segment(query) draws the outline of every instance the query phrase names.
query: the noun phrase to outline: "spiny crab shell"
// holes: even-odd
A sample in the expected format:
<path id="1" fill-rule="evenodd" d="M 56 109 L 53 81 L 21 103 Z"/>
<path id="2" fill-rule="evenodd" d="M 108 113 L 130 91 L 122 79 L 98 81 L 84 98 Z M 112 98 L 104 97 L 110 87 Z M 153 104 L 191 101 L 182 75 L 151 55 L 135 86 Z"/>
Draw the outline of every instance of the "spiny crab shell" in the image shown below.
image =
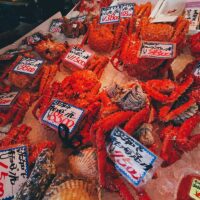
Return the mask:
<path id="1" fill-rule="evenodd" d="M 116 103 L 120 105 L 120 108 L 121 106 L 123 110 L 130 110 L 137 111 L 141 109 L 146 105 L 147 99 L 147 95 L 144 93 L 142 88 L 138 81 L 130 83 L 129 83 L 125 85 L 120 85 L 116 83 L 107 90 L 108 95 L 114 103 Z"/>

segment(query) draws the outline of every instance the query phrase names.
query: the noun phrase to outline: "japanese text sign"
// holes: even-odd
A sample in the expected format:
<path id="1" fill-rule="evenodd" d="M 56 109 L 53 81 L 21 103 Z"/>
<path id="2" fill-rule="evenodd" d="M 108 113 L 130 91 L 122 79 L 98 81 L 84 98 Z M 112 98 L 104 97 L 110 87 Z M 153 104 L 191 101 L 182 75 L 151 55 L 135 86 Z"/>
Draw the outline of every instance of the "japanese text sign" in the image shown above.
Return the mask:
<path id="1" fill-rule="evenodd" d="M 37 32 L 38 33 L 34 33 L 33 35 L 27 37 L 26 41 L 28 45 L 32 45 L 36 44 L 44 39 L 44 37 L 41 33 Z"/>
<path id="2" fill-rule="evenodd" d="M 143 41 L 141 45 L 140 51 L 139 53 L 139 57 L 144 58 L 152 58 L 165 59 L 169 59 L 174 58 L 175 54 L 176 46 L 174 43 L 169 43 L 157 42 Z"/>
<path id="3" fill-rule="evenodd" d="M 84 22 L 85 21 L 87 16 L 85 15 L 81 16 L 75 17 L 74 18 L 70 18 L 70 21 L 80 22 Z"/>
<path id="4" fill-rule="evenodd" d="M 109 6 L 111 7 L 106 7 L 101 9 L 100 18 L 100 24 L 112 23 L 119 22 L 120 20 L 120 7 L 118 6 Z"/>
<path id="5" fill-rule="evenodd" d="M 19 93 L 20 92 L 15 91 L 17 92 L 12 92 L 0 94 L 0 107 L 3 106 L 10 106 L 16 99 Z"/>
<path id="6" fill-rule="evenodd" d="M 81 69 L 84 69 L 85 66 L 92 54 L 92 53 L 89 52 L 84 50 L 85 49 L 82 49 L 78 47 L 74 47 L 65 55 L 64 60 L 73 64 Z"/>
<path id="7" fill-rule="evenodd" d="M 141 185 L 140 184 L 144 181 L 144 178 L 148 178 L 146 176 L 150 169 L 152 169 L 158 157 L 151 152 L 139 142 L 121 129 L 117 127 L 111 132 L 111 141 L 107 146 L 107 151 L 110 157 L 113 161 L 117 170 L 132 184 L 136 187 Z"/>
<path id="8" fill-rule="evenodd" d="M 199 77 L 200 75 L 200 62 L 198 62 L 195 68 L 194 72 L 194 76 Z"/>
<path id="9" fill-rule="evenodd" d="M 0 199 L 5 200 L 3 199 L 9 200 L 13 199 L 15 194 L 16 194 L 22 184 L 27 180 L 28 172 L 28 158 L 27 147 L 25 146 L 19 146 L 19 147 L 2 150 L 0 150 L 0 174 L 1 172 L 0 179 Z"/>
<path id="10" fill-rule="evenodd" d="M 62 27 L 63 21 L 62 19 L 53 19 L 49 29 L 49 32 L 53 33 L 58 32 L 59 34 L 62 30 L 61 25 Z"/>
<path id="11" fill-rule="evenodd" d="M 26 74 L 29 75 L 35 75 L 38 71 L 42 65 L 43 64 L 43 60 L 39 59 L 24 57 L 16 64 L 16 65 L 13 69 L 13 71 Z"/>
<path id="12" fill-rule="evenodd" d="M 120 4 L 120 18 L 128 18 L 133 16 L 134 12 L 134 4 L 132 3 L 128 3 L 124 4 Z"/>
<path id="13" fill-rule="evenodd" d="M 193 179 L 192 184 L 190 190 L 189 196 L 193 199 L 196 200 L 200 200 L 200 180 L 198 179 Z"/>
<path id="14" fill-rule="evenodd" d="M 67 126 L 69 129 L 69 133 L 72 133 L 73 131 L 79 123 L 81 119 L 84 112 L 82 109 L 76 107 L 69 104 L 56 99 L 51 103 L 51 104 L 42 117 L 42 122 L 52 128 L 56 130 L 58 130 L 58 128 L 59 124 L 63 124 Z"/>

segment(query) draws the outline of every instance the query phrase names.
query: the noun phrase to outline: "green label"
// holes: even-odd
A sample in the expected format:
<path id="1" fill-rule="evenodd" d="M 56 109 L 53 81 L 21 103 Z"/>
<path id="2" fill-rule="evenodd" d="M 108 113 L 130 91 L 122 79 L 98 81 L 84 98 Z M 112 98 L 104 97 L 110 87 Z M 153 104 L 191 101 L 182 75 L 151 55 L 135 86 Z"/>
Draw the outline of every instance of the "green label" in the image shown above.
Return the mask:
<path id="1" fill-rule="evenodd" d="M 193 179 L 193 180 L 190 191 L 189 196 L 195 200 L 200 200 L 200 180 L 198 179 Z"/>

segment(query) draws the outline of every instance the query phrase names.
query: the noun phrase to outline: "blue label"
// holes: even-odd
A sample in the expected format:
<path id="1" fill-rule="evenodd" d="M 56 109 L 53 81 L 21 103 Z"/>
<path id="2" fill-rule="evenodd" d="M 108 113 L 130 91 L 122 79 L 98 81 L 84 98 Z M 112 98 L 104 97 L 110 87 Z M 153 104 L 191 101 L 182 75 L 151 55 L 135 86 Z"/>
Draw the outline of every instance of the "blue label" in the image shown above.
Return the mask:
<path id="1" fill-rule="evenodd" d="M 155 155 L 144 146 L 138 141 L 129 135 L 124 131 L 117 127 L 111 132 L 110 139 L 111 137 L 111 141 L 107 146 L 107 151 L 110 157 L 113 161 L 117 170 L 131 183 L 135 186 L 139 186 L 146 176 L 150 169 L 152 169 L 154 164 L 157 160 L 157 156 Z"/>

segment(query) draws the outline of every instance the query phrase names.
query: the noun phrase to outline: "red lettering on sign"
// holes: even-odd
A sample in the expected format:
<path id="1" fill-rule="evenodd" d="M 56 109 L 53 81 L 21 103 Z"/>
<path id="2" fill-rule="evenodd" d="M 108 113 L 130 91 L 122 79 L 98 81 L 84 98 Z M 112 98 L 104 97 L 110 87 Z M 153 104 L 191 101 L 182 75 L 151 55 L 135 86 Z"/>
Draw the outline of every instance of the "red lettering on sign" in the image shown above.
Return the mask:
<path id="1" fill-rule="evenodd" d="M 21 65 L 17 67 L 17 70 L 21 71 L 28 72 L 32 73 L 35 72 L 36 69 L 33 67 L 26 65 Z"/>
<path id="2" fill-rule="evenodd" d="M 82 66 L 84 67 L 86 64 L 87 63 L 79 58 L 81 57 L 71 54 L 73 55 L 67 55 L 67 57 L 68 59 L 73 61 L 73 62 L 77 63 Z"/>
<path id="3" fill-rule="evenodd" d="M 4 185 L 1 181 L 0 183 L 0 196 L 1 198 L 4 194 Z M 4 181 L 7 175 L 8 177 L 8 173 L 2 172 L 0 172 L 0 180 L 4 179 Z M 1 162 L 0 163 L 0 167 L 7 169 L 9 167 L 7 165 Z"/>

